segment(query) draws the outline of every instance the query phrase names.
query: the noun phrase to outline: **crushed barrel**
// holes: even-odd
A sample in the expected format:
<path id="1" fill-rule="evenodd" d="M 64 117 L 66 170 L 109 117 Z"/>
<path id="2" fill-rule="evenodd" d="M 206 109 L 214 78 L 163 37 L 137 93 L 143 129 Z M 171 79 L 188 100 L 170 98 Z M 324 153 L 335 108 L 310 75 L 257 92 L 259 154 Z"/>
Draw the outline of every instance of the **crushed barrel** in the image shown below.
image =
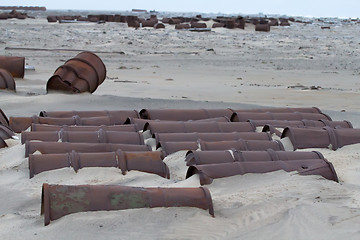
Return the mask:
<path id="1" fill-rule="evenodd" d="M 98 56 L 91 52 L 81 52 L 76 56 L 68 61 L 63 65 L 56 69 L 53 76 L 48 80 L 47 85 L 47 91 L 60 91 L 68 93 L 77 93 L 88 92 L 93 93 L 98 87 L 105 79 L 106 75 L 106 68 L 103 62 Z"/>

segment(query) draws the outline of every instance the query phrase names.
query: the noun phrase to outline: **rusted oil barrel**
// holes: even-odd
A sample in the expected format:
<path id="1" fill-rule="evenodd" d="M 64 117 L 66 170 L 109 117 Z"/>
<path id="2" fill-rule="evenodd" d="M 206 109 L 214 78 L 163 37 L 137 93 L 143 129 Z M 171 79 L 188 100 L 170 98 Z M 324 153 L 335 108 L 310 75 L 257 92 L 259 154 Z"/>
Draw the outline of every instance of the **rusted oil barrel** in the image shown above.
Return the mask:
<path id="1" fill-rule="evenodd" d="M 233 111 L 229 109 L 142 109 L 139 113 L 141 118 L 146 119 L 157 119 L 162 120 L 179 121 L 196 120 L 212 118 L 219 117 L 224 117 L 222 116 L 230 117 L 233 113 Z"/>
<path id="2" fill-rule="evenodd" d="M 6 56 L 0 56 L 0 68 L 4 69 L 11 73 L 11 75 L 15 78 L 23 78 L 24 76 L 25 63 L 25 59 L 24 57 Z"/>
<path id="3" fill-rule="evenodd" d="M 88 92 L 93 93 L 98 87 L 105 79 L 106 75 L 106 68 L 104 64 L 100 58 L 93 53 L 89 52 L 81 52 L 76 56 L 68 61 L 57 69 L 52 77 L 48 80 L 47 85 L 47 91 L 61 91 L 69 93 L 77 93 Z"/>
<path id="4" fill-rule="evenodd" d="M 214 164 L 198 165 L 190 166 L 187 172 L 186 178 L 190 177 L 195 174 L 199 174 L 200 182 L 201 185 L 208 184 L 212 183 L 213 179 L 228 177 L 238 175 L 243 175 L 249 173 L 264 173 L 282 170 L 289 172 L 293 171 L 297 171 L 301 175 L 319 175 L 329 180 L 332 180 L 338 182 L 338 178 L 334 168 L 332 164 L 325 159 L 302 159 L 304 160 L 280 161 L 254 162 L 237 162 Z"/>
<path id="5" fill-rule="evenodd" d="M 113 167 L 121 169 L 123 176 L 129 171 L 134 170 L 160 175 L 159 176 L 170 179 L 170 173 L 168 167 L 163 161 L 162 153 L 157 151 L 151 152 L 150 151 L 144 152 L 126 152 L 119 150 L 113 152 L 91 153 L 81 153 L 73 151 L 71 153 L 55 154 L 29 154 L 29 164 L 30 178 L 34 177 L 34 175 L 47 171 L 69 167 L 72 167 L 76 172 L 80 169 L 88 167 Z"/>
<path id="6" fill-rule="evenodd" d="M 268 149 L 272 149 L 276 151 L 284 151 L 284 147 L 282 143 L 280 141 L 276 140 L 269 141 L 267 140 L 246 140 L 238 139 L 240 140 L 230 141 L 213 141 L 215 142 L 201 141 L 200 139 L 200 147 L 202 151 L 223 150 L 227 150 L 232 149 L 246 151 L 263 151 Z"/>
<path id="7" fill-rule="evenodd" d="M 50 23 L 57 22 L 58 20 L 56 16 L 47 16 L 47 21 Z"/>
<path id="8" fill-rule="evenodd" d="M 227 122 L 223 123 L 213 122 L 197 122 L 193 121 L 189 122 L 180 122 L 174 121 L 172 122 L 155 121 L 149 122 L 144 126 L 144 131 L 149 130 L 152 135 L 156 133 L 187 133 L 196 132 L 200 133 L 225 132 L 255 132 L 255 127 L 251 123 L 247 122 Z"/>
<path id="9" fill-rule="evenodd" d="M 98 131 L 62 131 L 64 130 L 56 131 L 51 131 L 29 132 L 23 131 L 21 135 L 21 143 L 23 144 L 27 141 L 35 140 L 52 142 L 56 142 L 61 141 L 61 142 L 88 143 L 103 143 L 126 144 L 145 145 L 143 135 L 137 132 L 127 132 L 109 131 L 105 131 L 101 129 Z"/>
<path id="10" fill-rule="evenodd" d="M 262 113 L 266 112 L 277 113 L 291 113 L 295 112 L 308 113 L 322 113 L 322 112 L 319 108 L 315 107 L 310 107 L 306 108 L 307 107 L 303 108 L 265 108 L 247 109 L 230 109 L 234 112 L 255 112 Z"/>
<path id="11" fill-rule="evenodd" d="M 106 152 L 113 152 L 119 149 L 125 151 L 151 151 L 151 147 L 147 145 L 120 144 L 100 143 L 79 143 L 57 142 L 47 142 L 27 141 L 25 144 L 25 158 L 32 154 L 38 151 L 43 154 L 49 154 L 68 153 L 74 151 L 85 153 Z"/>
<path id="12" fill-rule="evenodd" d="M 157 146 L 158 146 L 160 141 L 171 142 L 185 142 L 201 140 L 206 141 L 226 141 L 228 140 L 232 141 L 241 139 L 248 140 L 264 140 L 268 141 L 272 140 L 272 139 L 269 133 L 259 132 L 233 132 L 231 133 L 155 133 L 155 137 Z"/>
<path id="13" fill-rule="evenodd" d="M 104 125 L 96 126 L 83 126 L 69 125 L 71 126 L 65 125 L 58 125 L 38 124 L 34 124 L 34 122 L 31 126 L 31 131 L 35 132 L 36 131 L 62 131 L 60 130 L 67 131 L 98 131 L 101 129 L 105 131 L 109 131 L 128 132 L 136 132 L 138 131 L 137 126 L 133 124 L 121 125 L 112 125 L 108 126 Z"/>
<path id="14" fill-rule="evenodd" d="M 229 151 L 190 151 L 186 154 L 186 158 L 185 160 L 188 166 L 194 165 L 215 164 L 231 162 L 257 162 L 280 161 L 288 161 L 310 159 L 324 159 L 324 156 L 319 152 L 314 151 L 310 152 L 298 152 L 280 151 L 276 151 L 269 149 L 263 151 L 239 151 L 235 150 Z"/>
<path id="15" fill-rule="evenodd" d="M 7 89 L 11 90 L 16 91 L 16 85 L 14 80 L 11 74 L 11 73 L 4 69 L 1 69 L 0 67 L 0 89 Z"/>
<path id="16" fill-rule="evenodd" d="M 255 27 L 255 31 L 270 32 L 270 26 L 267 22 L 267 24 L 256 24 Z"/>
<path id="17" fill-rule="evenodd" d="M 221 28 L 225 26 L 225 25 L 226 24 L 222 23 L 215 22 L 214 24 L 213 22 L 212 28 Z"/>
<path id="18" fill-rule="evenodd" d="M 207 27 L 206 23 L 192 22 L 191 24 L 191 28 L 207 28 Z"/>
<path id="19" fill-rule="evenodd" d="M 315 148 L 329 148 L 335 150 L 344 146 L 353 144 L 360 143 L 360 129 L 348 128 L 339 128 L 335 129 L 327 126 L 323 128 L 297 128 L 289 127 L 285 128 L 281 136 L 282 138 L 289 137 L 293 145 L 294 149 Z"/>
<path id="20" fill-rule="evenodd" d="M 279 113 L 265 112 L 261 113 L 253 112 L 235 112 L 230 118 L 232 122 L 245 122 L 249 120 L 287 120 L 291 121 L 296 120 L 294 121 L 305 120 L 322 120 L 320 119 L 327 120 L 332 120 L 329 116 L 323 113 L 302 113 L 298 112 L 286 113 Z"/>
<path id="21" fill-rule="evenodd" d="M 75 186 L 63 185 L 53 185 L 43 184 L 42 193 L 41 215 L 44 215 L 44 224 L 48 225 L 51 220 L 55 220 L 72 213 L 91 211 L 98 211 L 121 210 L 137 208 L 172 207 L 195 207 L 205 210 L 209 210 L 209 214 L 214 217 L 214 212 L 213 205 L 210 193 L 208 189 L 203 187 L 193 188 L 151 188 L 133 187 L 114 185 L 79 185 Z M 73 196 L 77 196 L 75 199 Z"/>

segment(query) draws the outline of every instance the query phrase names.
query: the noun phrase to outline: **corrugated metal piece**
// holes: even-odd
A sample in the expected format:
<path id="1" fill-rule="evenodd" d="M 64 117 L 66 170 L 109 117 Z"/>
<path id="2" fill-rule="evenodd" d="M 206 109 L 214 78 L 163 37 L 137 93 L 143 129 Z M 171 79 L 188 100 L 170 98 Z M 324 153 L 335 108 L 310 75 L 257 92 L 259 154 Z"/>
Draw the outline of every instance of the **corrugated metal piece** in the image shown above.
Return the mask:
<path id="1" fill-rule="evenodd" d="M 60 126 L 58 125 L 38 124 L 32 124 L 31 127 L 31 131 L 62 131 L 60 130 L 67 131 L 98 131 L 101 129 L 105 131 L 109 131 L 130 132 L 136 132 L 138 131 L 137 126 L 132 124 L 126 125 L 113 125 L 105 126 L 107 125 L 93 126 L 70 126 L 64 125 Z"/>
<path id="2" fill-rule="evenodd" d="M 0 89 L 6 89 L 16 91 L 16 85 L 14 80 L 11 74 L 11 73 L 4 69 L 1 69 L 0 67 Z"/>
<path id="3" fill-rule="evenodd" d="M 238 162 L 215 164 L 200 165 L 190 166 L 187 172 L 186 178 L 190 177 L 195 174 L 199 174 L 200 180 L 200 185 L 208 184 L 212 183 L 213 179 L 220 178 L 228 177 L 238 175 L 243 175 L 249 173 L 265 173 L 279 170 L 283 170 L 288 172 L 293 171 L 297 171 L 301 175 L 319 175 L 329 180 L 338 181 L 336 173 L 331 163 L 324 159 L 307 159 L 305 160 L 281 161 L 255 162 Z"/>
<path id="4" fill-rule="evenodd" d="M 229 119 L 233 112 L 229 109 L 142 109 L 139 113 L 141 118 L 146 119 L 154 120 L 156 119 L 160 120 L 181 121 L 196 120 L 212 118 L 218 117 L 222 117 L 227 116 Z"/>
<path id="5" fill-rule="evenodd" d="M 334 129 L 330 127 L 318 128 L 297 128 L 289 127 L 285 128 L 282 134 L 281 138 L 289 137 L 293 145 L 294 149 L 313 148 L 329 148 L 335 150 L 344 146 L 353 144 L 360 143 L 360 129 L 348 128 L 340 128 Z"/>
<path id="6" fill-rule="evenodd" d="M 24 77 L 25 65 L 25 59 L 24 57 L 6 56 L 0 56 L 0 68 L 7 70 L 14 78 L 22 78 Z"/>
<path id="7" fill-rule="evenodd" d="M 276 140 L 271 141 L 265 140 L 246 140 L 238 139 L 240 140 L 230 141 L 217 141 L 213 142 L 199 141 L 200 142 L 200 146 L 202 151 L 222 150 L 237 149 L 235 150 L 250 151 L 263 151 L 268 149 L 272 149 L 276 151 L 284 151 L 284 147 L 282 143 L 280 141 Z"/>
<path id="8" fill-rule="evenodd" d="M 249 112 L 235 112 L 230 118 L 232 122 L 245 122 L 249 120 L 288 120 L 290 121 L 295 120 L 295 121 L 307 119 L 305 120 L 332 120 L 329 116 L 323 113 L 303 113 L 299 112 L 289 113 L 275 113 L 267 112 L 263 113 Z"/>
<path id="9" fill-rule="evenodd" d="M 147 122 L 144 127 L 144 131 L 150 130 L 151 134 L 160 133 L 191 133 L 196 132 L 200 133 L 231 132 L 255 132 L 256 128 L 251 123 L 247 122 L 224 122 L 226 123 L 220 122 L 175 122 L 177 121 L 170 122 L 156 121 L 154 122 Z"/>
<path id="10" fill-rule="evenodd" d="M 193 165 L 215 164 L 231 162 L 256 162 L 279 161 L 290 161 L 294 160 L 317 159 L 324 159 L 323 155 L 319 152 L 315 151 L 311 152 L 298 152 L 276 151 L 269 149 L 263 151 L 239 151 L 235 150 L 229 151 L 190 151 L 187 153 L 185 161 L 186 161 L 188 166 Z"/>
<path id="11" fill-rule="evenodd" d="M 46 131 L 40 132 L 22 132 L 21 137 L 21 143 L 23 144 L 27 141 L 35 140 L 52 142 L 56 142 L 60 141 L 62 142 L 97 143 L 114 143 L 125 144 L 144 145 L 144 139 L 141 133 L 135 132 L 127 132 L 105 131 L 101 129 L 98 131 L 87 132 L 75 131 L 62 131 L 64 130 L 47 132 Z"/>
<path id="12" fill-rule="evenodd" d="M 119 150 L 115 152 L 89 153 L 80 153 L 73 151 L 71 153 L 55 154 L 29 154 L 29 166 L 30 178 L 39 173 L 62 168 L 71 167 L 77 172 L 79 169 L 87 167 L 113 167 L 121 169 L 123 175 L 125 175 L 128 171 L 135 170 L 155 174 L 165 178 L 170 178 L 169 170 L 166 164 L 162 160 L 162 152 L 126 152 Z"/>
<path id="13" fill-rule="evenodd" d="M 106 68 L 104 64 L 100 58 L 93 53 L 89 52 L 80 52 L 76 57 L 69 60 L 55 71 L 53 76 L 48 80 L 47 85 L 47 91 L 61 91 L 65 92 L 74 93 L 88 92 L 93 93 L 101 83 L 105 80 L 106 74 Z"/>
<path id="14" fill-rule="evenodd" d="M 119 149 L 125 151 L 151 151 L 151 147 L 147 145 L 120 144 L 100 143 L 79 143 L 57 142 L 47 142 L 27 141 L 25 144 L 25 158 L 32 154 L 38 151 L 43 154 L 47 154 L 68 153 L 74 151 L 84 153 L 107 152 L 113 152 Z"/>
<path id="15" fill-rule="evenodd" d="M 209 211 L 210 215 L 214 216 L 213 204 L 209 190 L 203 187 L 197 188 L 149 188 L 131 187 L 115 185 L 80 185 L 76 186 L 54 185 L 43 184 L 42 195 L 41 214 L 44 214 L 44 224 L 48 225 L 51 220 L 55 220 L 66 215 L 79 212 L 107 210 L 105 211 L 116 210 L 121 210 L 137 208 L 172 207 L 195 207 Z"/>

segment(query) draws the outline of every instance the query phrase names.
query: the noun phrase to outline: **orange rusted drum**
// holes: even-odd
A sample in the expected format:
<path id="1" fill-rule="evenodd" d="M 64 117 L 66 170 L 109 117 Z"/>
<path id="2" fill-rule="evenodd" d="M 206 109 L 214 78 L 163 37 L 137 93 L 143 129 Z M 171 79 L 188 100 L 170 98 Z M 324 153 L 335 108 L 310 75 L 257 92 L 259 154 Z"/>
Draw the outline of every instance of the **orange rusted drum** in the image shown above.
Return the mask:
<path id="1" fill-rule="evenodd" d="M 93 53 L 89 52 L 80 52 L 76 57 L 69 60 L 63 65 L 58 68 L 55 72 L 53 76 L 48 80 L 47 85 L 47 91 L 60 91 L 70 93 L 77 93 L 88 92 L 93 93 L 98 87 L 105 79 L 106 75 L 106 68 L 104 64 L 100 58 Z"/>
<path id="2" fill-rule="evenodd" d="M 0 68 L 2 68 L 6 70 L 15 78 L 23 78 L 24 76 L 25 63 L 25 59 L 24 57 L 6 56 L 0 56 Z"/>

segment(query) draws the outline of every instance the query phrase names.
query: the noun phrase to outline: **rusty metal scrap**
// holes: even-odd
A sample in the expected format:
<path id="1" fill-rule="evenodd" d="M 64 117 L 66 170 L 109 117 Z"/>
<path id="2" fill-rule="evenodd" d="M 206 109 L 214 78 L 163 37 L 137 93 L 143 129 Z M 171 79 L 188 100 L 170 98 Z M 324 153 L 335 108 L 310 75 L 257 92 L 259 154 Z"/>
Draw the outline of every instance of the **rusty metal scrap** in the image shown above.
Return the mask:
<path id="1" fill-rule="evenodd" d="M 121 210 L 137 208 L 172 207 L 194 207 L 210 211 L 208 213 L 214 217 L 214 213 L 212 201 L 210 193 L 208 189 L 203 187 L 195 188 L 149 188 L 133 187 L 113 185 L 80 185 L 76 186 L 56 185 L 45 184 L 43 184 L 42 193 L 41 214 L 44 215 L 44 224 L 48 225 L 50 221 L 58 219 L 66 215 L 79 212 L 107 210 L 105 211 L 116 210 Z"/>
<path id="2" fill-rule="evenodd" d="M 25 59 L 24 57 L 8 56 L 0 56 L 0 68 L 7 70 L 14 78 L 22 78 L 24 77 L 25 65 Z"/>
<path id="3" fill-rule="evenodd" d="M 292 113 L 296 112 L 307 113 L 322 113 L 322 112 L 319 108 L 315 107 L 311 107 L 307 108 L 265 108 L 247 109 L 232 109 L 233 112 L 255 112 L 262 113 L 266 112 L 277 113 Z"/>
<path id="4" fill-rule="evenodd" d="M 282 138 L 289 137 L 293 145 L 294 149 L 313 148 L 329 148 L 335 150 L 344 146 L 353 144 L 360 143 L 360 129 L 348 128 L 332 128 L 327 126 L 323 128 L 297 128 L 289 127 L 285 128 L 281 136 Z"/>
<path id="5" fill-rule="evenodd" d="M 325 159 L 308 159 L 304 160 L 282 161 L 254 162 L 240 162 L 224 163 L 216 164 L 198 165 L 190 166 L 187 172 L 186 177 L 190 177 L 195 174 L 199 174 L 200 180 L 200 185 L 208 184 L 212 183 L 213 179 L 228 177 L 238 175 L 243 175 L 249 173 L 265 173 L 279 170 L 283 170 L 288 172 L 293 171 L 297 171 L 301 175 L 319 175 L 329 180 L 332 180 L 338 182 L 337 176 L 332 164 Z"/>
<path id="6" fill-rule="evenodd" d="M 29 166 L 30 178 L 39 173 L 62 168 L 71 167 L 77 172 L 79 169 L 87 167 L 113 167 L 121 169 L 122 174 L 125 175 L 128 171 L 135 170 L 155 174 L 165 178 L 170 178 L 170 173 L 168 167 L 162 160 L 163 157 L 161 152 L 154 151 L 154 152 L 149 151 L 145 152 L 126 152 L 119 150 L 113 152 L 91 153 L 80 153 L 73 151 L 71 153 L 55 154 L 29 154 Z"/>
<path id="7" fill-rule="evenodd" d="M 25 158 L 32 154 L 38 151 L 43 154 L 69 153 L 73 151 L 85 153 L 104 152 L 113 152 L 119 149 L 125 151 L 151 151 L 151 147 L 147 145 L 120 144 L 100 143 L 79 143 L 57 142 L 46 142 L 27 141 L 25 144 Z"/>
<path id="8" fill-rule="evenodd" d="M 61 91 L 71 93 L 77 93 L 88 92 L 93 93 L 101 83 L 105 80 L 106 74 L 106 68 L 103 62 L 98 56 L 91 52 L 82 52 L 73 58 L 67 61 L 55 71 L 53 76 L 48 80 L 47 85 L 47 91 Z"/>
<path id="9" fill-rule="evenodd" d="M 123 123 L 130 117 L 135 118 L 139 118 L 139 113 L 135 110 L 114 110 L 110 111 L 107 110 L 103 111 L 42 111 L 39 113 L 39 117 L 43 117 L 64 118 L 68 118 L 76 116 L 78 116 L 81 118 L 98 117 L 102 117 L 106 116 L 111 117 L 115 119 L 119 122 Z"/>
<path id="10" fill-rule="evenodd" d="M 115 143 L 124 144 L 145 145 L 143 135 L 137 132 L 126 132 L 110 131 L 106 131 L 101 129 L 98 131 L 66 131 L 62 130 L 58 131 L 53 131 L 29 132 L 23 131 L 21 134 L 21 143 L 23 144 L 27 141 L 35 140 L 52 142 L 56 142 L 60 141 L 62 142 L 97 143 Z"/>
<path id="11" fill-rule="evenodd" d="M 16 85 L 14 80 L 12 76 L 7 70 L 0 68 L 0 89 L 6 89 L 16 91 Z"/>

